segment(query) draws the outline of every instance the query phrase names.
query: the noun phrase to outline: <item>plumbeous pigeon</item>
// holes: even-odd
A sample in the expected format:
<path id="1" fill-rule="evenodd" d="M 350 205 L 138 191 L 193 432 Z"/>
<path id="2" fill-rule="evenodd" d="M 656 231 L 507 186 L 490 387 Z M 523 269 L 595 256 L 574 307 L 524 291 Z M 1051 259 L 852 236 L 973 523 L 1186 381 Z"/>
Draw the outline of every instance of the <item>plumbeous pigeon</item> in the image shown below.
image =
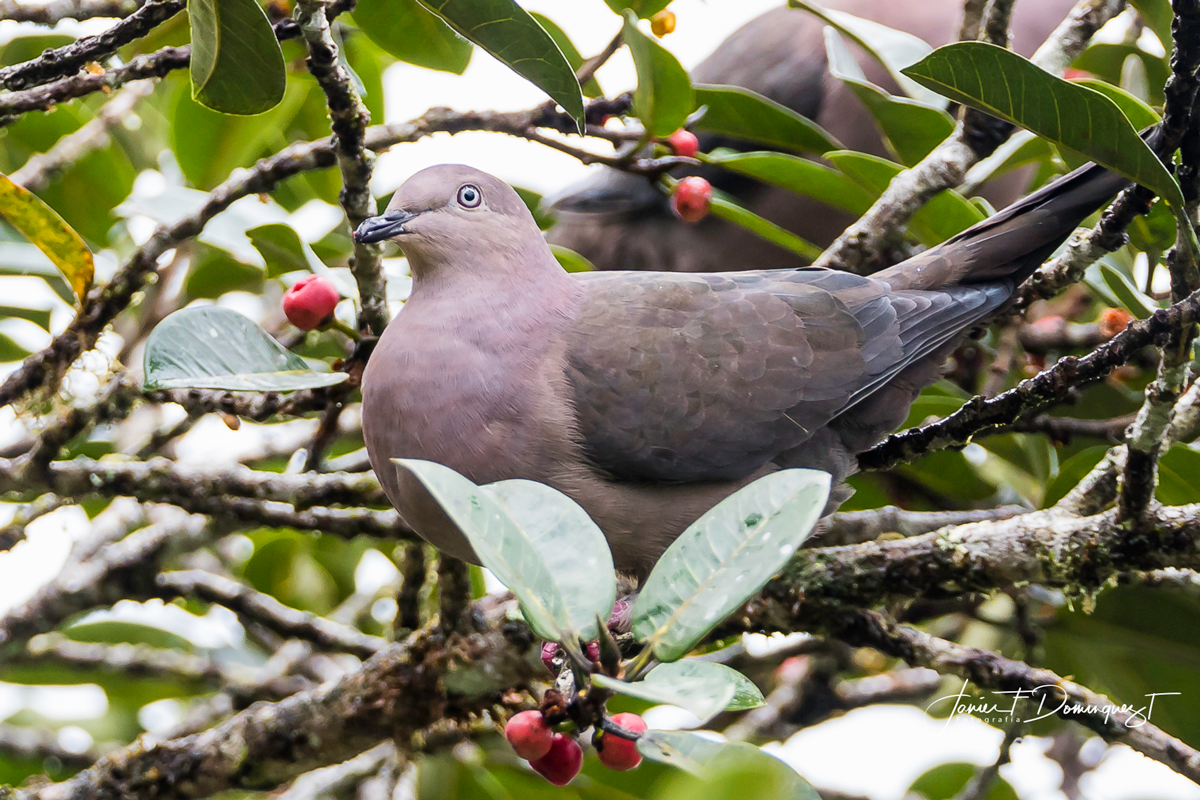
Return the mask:
<path id="1" fill-rule="evenodd" d="M 548 236 L 551 242 L 578 251 L 600 269 L 702 272 L 793 267 L 801 265 L 798 256 L 734 224 L 711 215 L 698 224 L 681 223 L 670 211 L 668 199 L 646 178 L 598 166 L 593 173 L 552 201 L 559 220 Z M 691 72 L 695 83 L 738 85 L 753 90 L 817 122 L 849 149 L 890 158 L 868 110 L 846 86 L 828 73 L 823 33 L 826 23 L 806 12 L 782 7 L 763 13 L 732 34 Z M 823 248 L 853 221 L 852 216 L 805 197 L 712 167 L 697 167 L 672 171 L 673 175 L 699 174 L 750 210 Z M 818 4 L 917 35 L 934 47 L 957 39 L 963 0 L 820 0 Z M 1014 5 L 1011 30 L 1013 50 L 1029 57 L 1071 10 L 1075 0 L 1024 0 Z M 987 183 L 981 194 L 999 209 L 1020 196 L 1030 174 L 1023 169 Z M 894 94 L 902 94 L 886 70 L 846 40 L 869 80 Z M 719 146 L 747 149 L 760 148 L 698 132 L 704 151 Z"/>
<path id="2" fill-rule="evenodd" d="M 395 240 L 407 255 L 414 280 L 410 298 L 379 340 L 363 375 L 363 431 L 370 460 L 391 502 L 421 537 L 457 557 L 476 561 L 464 537 L 411 474 L 390 463 L 394 457 L 425 459 L 449 466 L 479 485 L 518 477 L 548 484 L 576 500 L 606 534 L 617 568 L 645 577 L 668 545 L 695 519 L 737 488 L 782 467 L 806 467 L 828 471 L 835 487 L 827 513 L 850 494 L 843 483 L 860 453 L 900 425 L 919 391 L 934 380 L 961 334 L 1002 307 L 1017 287 L 1087 217 L 1128 183 L 1094 164 L 1083 167 L 936 247 L 870 277 L 817 268 L 698 273 L 619 271 L 568 274 L 559 266 L 520 196 L 501 180 L 466 166 L 444 165 L 419 171 L 396 191 L 385 213 L 362 222 L 354 236 L 361 243 Z"/>

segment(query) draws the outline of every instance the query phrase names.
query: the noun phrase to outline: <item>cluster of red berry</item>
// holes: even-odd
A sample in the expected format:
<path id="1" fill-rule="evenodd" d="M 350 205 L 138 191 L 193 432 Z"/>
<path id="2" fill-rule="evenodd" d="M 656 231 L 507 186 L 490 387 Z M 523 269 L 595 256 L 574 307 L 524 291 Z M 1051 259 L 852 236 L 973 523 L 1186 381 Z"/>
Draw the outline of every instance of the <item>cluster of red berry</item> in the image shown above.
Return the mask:
<path id="1" fill-rule="evenodd" d="M 675 187 L 671 199 L 672 210 L 681 220 L 692 223 L 698 222 L 705 218 L 711 209 L 713 192 L 712 186 L 706 179 L 696 176 L 682 178 Z M 699 153 L 699 141 L 693 133 L 681 128 L 663 141 L 679 157 L 693 158 Z"/>
<path id="2" fill-rule="evenodd" d="M 555 786 L 564 786 L 570 783 L 580 771 L 583 759 L 583 751 L 576 739 L 567 734 L 555 732 L 539 710 L 522 711 L 510 718 L 505 728 L 506 738 L 518 756 L 529 761 L 531 767 Z M 625 771 L 637 767 L 642 761 L 635 742 L 606 732 L 597 731 L 592 740 L 600 761 L 611 769 Z M 630 713 L 622 713 L 612 716 L 612 722 L 624 729 L 636 734 L 642 733 L 648 728 L 640 716 Z"/>

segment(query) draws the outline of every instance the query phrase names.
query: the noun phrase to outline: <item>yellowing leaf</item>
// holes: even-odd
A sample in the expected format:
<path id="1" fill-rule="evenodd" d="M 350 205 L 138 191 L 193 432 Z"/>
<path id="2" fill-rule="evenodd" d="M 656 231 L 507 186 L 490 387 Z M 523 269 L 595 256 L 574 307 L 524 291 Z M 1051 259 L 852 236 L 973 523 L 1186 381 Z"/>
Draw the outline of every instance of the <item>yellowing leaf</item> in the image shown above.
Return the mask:
<path id="1" fill-rule="evenodd" d="M 51 208 L 35 195 L 0 174 L 0 214 L 15 228 L 25 236 L 50 259 L 67 280 L 77 298 L 82 299 L 91 285 L 94 273 L 94 263 L 92 255 L 78 234 Z"/>

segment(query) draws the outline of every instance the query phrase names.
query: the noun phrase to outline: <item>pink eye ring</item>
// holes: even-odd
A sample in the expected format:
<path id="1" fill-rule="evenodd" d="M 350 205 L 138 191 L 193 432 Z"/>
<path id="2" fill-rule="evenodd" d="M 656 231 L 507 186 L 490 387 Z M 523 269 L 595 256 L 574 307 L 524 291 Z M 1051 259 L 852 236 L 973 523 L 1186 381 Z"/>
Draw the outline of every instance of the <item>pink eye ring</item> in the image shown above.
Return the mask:
<path id="1" fill-rule="evenodd" d="M 482 202 L 482 194 L 478 187 L 472 184 L 462 185 L 458 191 L 457 197 L 457 201 L 460 206 L 470 209 L 479 207 Z"/>

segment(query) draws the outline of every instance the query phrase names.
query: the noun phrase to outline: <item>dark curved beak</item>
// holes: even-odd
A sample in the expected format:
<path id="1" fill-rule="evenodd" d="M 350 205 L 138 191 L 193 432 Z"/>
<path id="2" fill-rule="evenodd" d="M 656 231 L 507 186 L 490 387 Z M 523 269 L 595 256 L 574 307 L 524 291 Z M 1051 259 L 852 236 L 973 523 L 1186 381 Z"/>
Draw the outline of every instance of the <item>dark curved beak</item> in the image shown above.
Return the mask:
<path id="1" fill-rule="evenodd" d="M 368 244 L 381 242 L 406 233 L 403 226 L 418 215 L 402 210 L 393 210 L 379 216 L 368 218 L 361 223 L 353 234 L 354 241 L 359 244 Z"/>

